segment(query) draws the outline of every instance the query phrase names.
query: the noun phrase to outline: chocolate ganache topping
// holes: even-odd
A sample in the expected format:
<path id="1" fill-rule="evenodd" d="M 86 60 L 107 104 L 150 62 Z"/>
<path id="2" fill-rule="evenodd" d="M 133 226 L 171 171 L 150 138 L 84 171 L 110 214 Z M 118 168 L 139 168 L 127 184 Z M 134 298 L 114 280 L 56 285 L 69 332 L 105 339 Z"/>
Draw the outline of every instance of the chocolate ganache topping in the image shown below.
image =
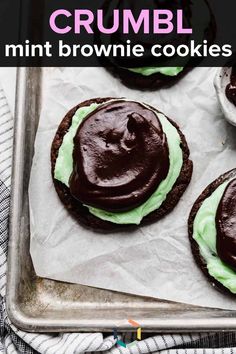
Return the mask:
<path id="1" fill-rule="evenodd" d="M 169 168 L 169 154 L 167 140 L 157 116 L 152 110 L 136 102 L 117 100 L 103 105 L 90 114 L 82 123 L 78 129 L 74 139 L 73 162 L 74 160 L 73 172 L 70 179 L 70 191 L 74 198 L 87 205 L 109 211 L 116 212 L 130 210 L 146 201 L 154 192 L 162 180 L 166 178 Z"/>
<path id="2" fill-rule="evenodd" d="M 236 179 L 233 179 L 228 185 L 225 190 L 218 207 L 216 217 L 217 238 L 216 243 L 217 251 L 218 255 L 222 261 L 236 269 Z"/>
<path id="3" fill-rule="evenodd" d="M 230 78 L 230 83 L 227 85 L 226 90 L 226 95 L 229 101 L 235 105 L 236 107 L 236 66 L 233 66 Z"/>

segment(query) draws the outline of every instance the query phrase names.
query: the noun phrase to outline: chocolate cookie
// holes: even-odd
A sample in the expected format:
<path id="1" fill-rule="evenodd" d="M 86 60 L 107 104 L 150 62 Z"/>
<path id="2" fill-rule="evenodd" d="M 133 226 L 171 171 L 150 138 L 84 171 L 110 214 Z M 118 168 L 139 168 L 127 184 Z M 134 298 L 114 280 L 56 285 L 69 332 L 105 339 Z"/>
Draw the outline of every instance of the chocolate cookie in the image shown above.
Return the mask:
<path id="1" fill-rule="evenodd" d="M 144 76 L 121 68 L 115 67 L 107 67 L 107 70 L 114 76 L 120 79 L 122 83 L 129 88 L 134 89 L 148 90 L 151 91 L 159 89 L 163 87 L 170 87 L 177 83 L 180 79 L 184 77 L 194 66 L 189 66 L 184 68 L 182 72 L 175 76 L 170 76 L 164 75 L 160 73 L 153 74 L 149 76 Z"/>
<path id="2" fill-rule="evenodd" d="M 195 218 L 199 210 L 206 198 L 210 197 L 215 190 L 223 183 L 235 177 L 236 177 L 236 168 L 227 172 L 219 177 L 209 185 L 205 189 L 195 202 L 191 210 L 188 221 L 188 231 L 192 252 L 195 260 L 197 264 L 210 281 L 212 285 L 222 292 L 232 296 L 236 296 L 232 292 L 221 283 L 209 274 L 206 261 L 201 254 L 199 250 L 199 246 L 197 242 L 193 237 L 193 227 Z"/>
<path id="3" fill-rule="evenodd" d="M 228 100 L 236 106 L 236 67 L 235 64 L 232 68 L 232 71 L 230 77 L 230 82 L 226 87 L 225 92 L 228 99 Z"/>
<path id="4" fill-rule="evenodd" d="M 51 169 L 54 185 L 60 199 L 67 209 L 75 218 L 78 222 L 97 231 L 113 231 L 124 229 L 138 227 L 133 225 L 121 225 L 100 219 L 89 212 L 89 209 L 71 195 L 70 189 L 63 183 L 54 178 L 54 174 L 55 166 L 58 153 L 64 137 L 71 125 L 73 116 L 78 109 L 82 107 L 89 106 L 93 103 L 101 104 L 113 99 L 111 98 L 95 98 L 97 99 L 92 99 L 79 104 L 68 112 L 60 124 L 53 141 L 51 149 Z M 177 130 L 181 139 L 181 147 L 183 154 L 183 162 L 181 171 L 171 191 L 167 195 L 166 199 L 158 209 L 152 212 L 143 218 L 141 224 L 144 224 L 156 221 L 168 213 L 175 207 L 185 190 L 190 181 L 192 173 L 192 162 L 189 158 L 189 150 L 185 138 L 176 123 L 168 119 Z"/>
<path id="5" fill-rule="evenodd" d="M 108 58 L 103 58 L 103 62 L 110 73 L 121 80 L 124 85 L 130 88 L 145 90 L 155 90 L 164 87 L 169 87 L 175 84 L 189 72 L 193 68 L 199 65 L 202 61 L 204 57 L 188 57 L 185 63 L 181 65 L 180 60 L 177 56 L 166 58 L 162 57 L 156 58 L 148 54 L 153 44 L 154 38 L 150 34 L 149 39 L 141 37 L 140 42 L 141 43 L 145 42 L 147 47 L 143 58 L 114 58 L 111 60 Z M 155 73 L 147 76 L 129 70 L 128 68 L 155 67 L 171 67 L 182 66 L 184 67 L 182 71 L 176 75 L 172 76 L 159 73 Z M 214 42 L 216 35 L 216 23 L 215 18 L 207 0 L 203 0 L 209 18 L 205 28 L 203 30 L 203 39 L 207 41 L 208 45 L 210 45 Z M 186 12 L 186 17 L 191 23 L 191 17 L 196 12 L 197 16 L 199 16 L 198 9 L 194 9 L 191 7 L 195 5 L 188 1 L 183 1 L 182 5 Z M 188 35 L 183 37 L 183 44 L 180 39 L 180 35 L 173 37 L 173 43 L 168 38 L 166 45 L 171 43 L 176 47 L 180 44 L 188 45 L 189 39 Z M 192 38 L 197 44 L 203 44 L 198 38 L 199 29 L 197 25 L 197 32 L 195 27 L 192 32 L 198 35 Z M 118 38 L 116 34 L 114 37 L 114 43 L 124 43 L 126 38 L 125 36 Z M 181 1 L 171 4 L 174 8 L 180 6 Z M 155 0 L 156 8 L 163 6 L 158 0 Z M 124 6 L 123 1 L 118 3 L 121 8 Z M 139 43 L 139 41 L 136 34 L 135 40 Z"/>

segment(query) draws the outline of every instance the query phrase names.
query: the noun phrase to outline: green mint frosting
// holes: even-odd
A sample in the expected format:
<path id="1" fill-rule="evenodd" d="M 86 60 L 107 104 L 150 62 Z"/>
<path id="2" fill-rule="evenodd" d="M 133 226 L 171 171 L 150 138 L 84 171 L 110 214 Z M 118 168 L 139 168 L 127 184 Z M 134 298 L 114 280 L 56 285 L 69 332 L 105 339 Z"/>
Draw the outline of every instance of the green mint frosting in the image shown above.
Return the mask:
<path id="1" fill-rule="evenodd" d="M 140 74 L 144 76 L 150 76 L 157 73 L 160 73 L 167 76 L 176 76 L 181 72 L 183 71 L 184 67 L 143 67 L 139 68 L 129 68 L 128 70 L 135 73 Z"/>
<path id="2" fill-rule="evenodd" d="M 84 119 L 100 105 L 94 103 L 89 106 L 79 108 L 76 112 L 72 119 L 72 123 L 68 131 L 64 136 L 63 141 L 60 147 L 54 170 L 54 178 L 60 181 L 69 187 L 69 182 L 70 176 L 73 170 L 73 146 L 74 148 L 73 139 L 79 126 Z"/>
<path id="3" fill-rule="evenodd" d="M 216 224 L 216 215 L 218 206 L 226 188 L 232 179 L 221 184 L 209 197 L 204 200 L 195 217 L 193 227 L 193 237 L 198 244 L 200 253 L 206 262 L 208 271 L 210 275 L 231 291 L 232 293 L 236 294 L 236 273 L 231 267 L 227 265 L 218 257 L 216 247 L 216 239 L 217 235 Z"/>
<path id="4" fill-rule="evenodd" d="M 117 213 L 108 212 L 106 211 L 88 206 L 90 213 L 91 213 L 101 219 L 118 224 L 139 224 L 144 217 L 153 211 L 158 209 L 163 202 L 175 183 L 180 173 L 183 162 L 183 154 L 180 146 L 181 142 L 181 139 L 177 130 L 162 113 L 158 113 L 158 117 L 166 135 L 169 148 L 169 171 L 167 177 L 162 181 L 157 189 L 147 201 L 138 207 L 129 211 Z M 65 135 L 62 144 L 60 148 L 55 167 L 54 177 L 69 187 L 69 179 L 73 169 L 73 159 L 72 155 L 73 151 L 73 139 L 79 126 L 89 113 L 95 110 L 100 105 L 96 104 L 92 104 L 91 106 L 79 108 L 72 119 L 72 124 L 68 131 Z"/>

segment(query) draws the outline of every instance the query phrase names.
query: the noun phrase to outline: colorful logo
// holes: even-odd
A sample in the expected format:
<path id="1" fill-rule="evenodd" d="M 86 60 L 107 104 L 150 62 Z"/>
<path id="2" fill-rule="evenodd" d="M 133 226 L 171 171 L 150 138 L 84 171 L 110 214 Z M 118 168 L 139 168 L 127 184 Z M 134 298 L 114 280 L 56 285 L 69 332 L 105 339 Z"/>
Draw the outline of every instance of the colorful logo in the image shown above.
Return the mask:
<path id="1" fill-rule="evenodd" d="M 114 338 L 117 339 L 117 342 L 116 342 L 118 345 L 127 348 L 125 347 L 130 347 L 137 343 L 137 340 L 141 341 L 141 328 L 140 324 L 135 321 L 130 319 L 128 322 L 131 326 L 137 328 L 137 335 L 136 340 L 132 342 L 127 344 L 123 342 L 124 341 L 118 339 L 117 329 L 114 329 L 113 332 Z"/>

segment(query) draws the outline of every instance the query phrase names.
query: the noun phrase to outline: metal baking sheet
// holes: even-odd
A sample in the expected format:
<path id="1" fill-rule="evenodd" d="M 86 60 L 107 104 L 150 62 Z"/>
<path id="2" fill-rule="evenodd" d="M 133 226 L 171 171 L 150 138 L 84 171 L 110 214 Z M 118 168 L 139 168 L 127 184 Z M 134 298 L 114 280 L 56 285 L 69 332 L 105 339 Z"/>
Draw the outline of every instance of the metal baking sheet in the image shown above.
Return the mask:
<path id="1" fill-rule="evenodd" d="M 34 332 L 95 331 L 110 331 L 114 328 L 121 330 L 132 330 L 127 319 L 133 319 L 141 325 L 143 331 L 172 332 L 236 330 L 236 311 L 229 311 L 199 307 L 135 296 L 73 284 L 66 283 L 40 278 L 36 276 L 29 253 L 30 229 L 28 199 L 28 185 L 34 148 L 34 141 L 40 112 L 43 70 L 39 68 L 19 68 L 17 79 L 17 95 L 15 121 L 14 158 L 13 167 L 10 230 L 7 297 L 7 310 L 10 318 L 15 325 L 24 330 Z"/>

